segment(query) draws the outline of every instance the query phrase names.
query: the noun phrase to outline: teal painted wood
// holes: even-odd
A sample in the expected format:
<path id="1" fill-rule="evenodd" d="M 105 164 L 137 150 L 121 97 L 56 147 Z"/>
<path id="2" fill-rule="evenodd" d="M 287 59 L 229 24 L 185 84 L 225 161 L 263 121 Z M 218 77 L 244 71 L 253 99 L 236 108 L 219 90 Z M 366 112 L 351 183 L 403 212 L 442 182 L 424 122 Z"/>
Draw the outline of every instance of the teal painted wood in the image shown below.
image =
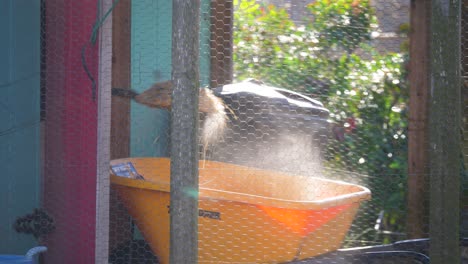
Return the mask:
<path id="1" fill-rule="evenodd" d="M 12 229 L 12 225 L 16 218 L 31 212 L 35 207 L 39 207 L 40 203 L 40 113 L 40 8 L 39 1 L 19 0 L 2 0 L 0 4 L 0 32 L 2 36 L 0 43 L 0 166 L 1 173 L 0 196 L 0 254 L 23 254 L 30 248 L 37 244 L 31 235 L 18 234 Z"/>
<path id="2" fill-rule="evenodd" d="M 172 17 L 172 1 L 162 0 L 141 0 L 132 2 L 131 41 L 131 84 L 133 89 L 140 92 L 146 90 L 155 82 L 169 80 L 171 76 Z M 132 102 L 130 116 L 131 120 L 130 151 L 131 156 L 168 156 L 169 129 L 169 115 L 167 111 L 152 109 Z M 200 84 L 206 87 L 209 83 L 210 61 L 209 45 L 210 39 L 210 0 L 202 0 L 200 43 Z"/>
<path id="3" fill-rule="evenodd" d="M 172 1 L 150 0 L 142 0 L 140 1 L 132 1 L 131 42 L 131 80 L 132 88 L 140 92 L 146 90 L 155 82 L 169 80 L 171 76 L 171 23 Z M 131 146 L 130 150 L 131 156 L 168 156 L 168 151 L 167 145 L 169 136 L 168 131 L 169 116 L 167 111 L 151 109 L 147 107 L 132 102 L 131 109 L 131 134 L 130 136 Z"/>

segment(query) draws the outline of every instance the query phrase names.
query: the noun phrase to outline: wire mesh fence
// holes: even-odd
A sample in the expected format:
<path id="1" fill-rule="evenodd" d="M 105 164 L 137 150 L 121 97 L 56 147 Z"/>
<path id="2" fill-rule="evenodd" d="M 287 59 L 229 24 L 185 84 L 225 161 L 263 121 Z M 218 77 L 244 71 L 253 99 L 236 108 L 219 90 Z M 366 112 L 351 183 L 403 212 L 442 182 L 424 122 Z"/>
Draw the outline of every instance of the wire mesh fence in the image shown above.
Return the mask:
<path id="1" fill-rule="evenodd" d="M 0 20 L 8 32 L 1 65 L 0 90 L 7 90 L 8 97 L 0 97 L 0 114 L 5 125 L 0 125 L 0 162 L 8 174 L 7 184 L 0 188 L 4 196 L 6 212 L 0 231 L 0 253 L 22 254 L 36 245 L 45 245 L 49 250 L 36 259 L 36 263 L 168 263 L 180 255 L 170 256 L 170 248 L 194 253 L 200 263 L 429 263 L 430 209 L 428 109 L 414 103 L 414 72 L 418 65 L 409 55 L 421 44 L 410 43 L 409 36 L 422 12 L 407 0 L 376 1 L 362 0 L 202 0 L 194 8 L 180 9 L 179 1 L 140 0 L 32 1 L 9 1 L 0 2 Z M 182 226 L 171 224 L 183 214 L 195 228 L 197 241 L 188 248 L 173 242 Z M 461 245 L 466 247 L 466 176 L 461 167 L 461 196 L 459 212 Z M 468 12 L 463 1 L 461 23 L 463 101 L 466 93 L 466 17 Z M 182 49 L 176 36 L 192 39 Z M 172 202 L 175 188 L 184 202 Z M 200 18 L 183 27 L 190 14 Z M 427 45 L 420 56 L 430 57 Z M 429 68 L 420 71 L 428 80 Z M 184 52 L 190 63 L 181 63 Z M 419 42 L 429 35 L 416 35 Z M 421 134 L 426 140 L 415 141 Z M 414 109 L 427 109 L 416 114 Z M 462 259 L 467 254 L 462 246 Z M 196 180 L 185 186 L 186 180 Z"/>
<path id="2" fill-rule="evenodd" d="M 275 86 L 284 87 L 310 96 L 320 102 L 327 112 L 322 120 L 328 120 L 328 124 L 321 123 L 314 117 L 303 132 L 313 138 L 305 140 L 310 146 L 288 131 L 282 134 L 294 141 L 278 145 L 283 152 L 273 151 L 267 157 L 271 159 L 270 163 L 286 168 L 281 162 L 291 165 L 292 170 L 302 174 L 323 175 L 325 170 L 329 175 L 342 175 L 351 172 L 346 180 L 363 184 L 372 190 L 372 200 L 367 203 L 366 208 L 351 231 L 345 243 L 349 245 L 361 245 L 380 244 L 401 239 L 403 234 L 406 184 L 407 109 L 408 95 L 405 64 L 407 60 L 405 46 L 407 39 L 402 29 L 408 26 L 408 20 L 393 19 L 386 14 L 394 12 L 396 16 L 404 16 L 408 11 L 408 3 L 396 2 L 390 4 L 404 6 L 399 9 L 387 9 L 388 3 L 373 6 L 367 1 L 337 1 L 333 3 L 318 1 L 302 6 L 295 6 L 290 3 L 290 9 L 306 9 L 309 15 L 303 17 L 300 25 L 289 20 L 289 13 L 280 7 L 243 1 L 238 6 L 235 28 L 235 75 L 240 79 L 251 76 Z M 321 113 L 303 113 L 299 107 L 288 119 L 295 125 L 285 123 L 286 127 L 296 132 L 301 131 L 297 125 L 314 115 L 319 117 Z M 393 52 L 395 40 L 400 42 L 398 53 Z M 252 55 L 251 49 L 259 49 Z M 376 225 L 377 218 L 381 223 Z"/>

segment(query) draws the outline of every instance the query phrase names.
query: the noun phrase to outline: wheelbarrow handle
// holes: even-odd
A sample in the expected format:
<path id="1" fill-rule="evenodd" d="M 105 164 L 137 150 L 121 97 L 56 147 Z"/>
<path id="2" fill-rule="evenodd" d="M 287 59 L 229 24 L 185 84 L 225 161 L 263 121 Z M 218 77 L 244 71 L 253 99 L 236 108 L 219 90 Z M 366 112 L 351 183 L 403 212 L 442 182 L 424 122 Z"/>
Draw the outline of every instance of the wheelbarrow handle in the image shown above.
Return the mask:
<path id="1" fill-rule="evenodd" d="M 32 248 L 26 253 L 26 257 L 30 259 L 31 259 L 36 255 L 47 251 L 47 247 L 43 246 L 39 246 Z"/>
<path id="2" fill-rule="evenodd" d="M 427 256 L 421 253 L 412 251 L 377 251 L 375 252 L 367 252 L 362 254 L 363 257 L 367 258 L 371 258 L 375 259 L 393 257 L 404 257 L 412 259 L 418 261 L 423 264 L 429 264 L 431 259 Z"/>

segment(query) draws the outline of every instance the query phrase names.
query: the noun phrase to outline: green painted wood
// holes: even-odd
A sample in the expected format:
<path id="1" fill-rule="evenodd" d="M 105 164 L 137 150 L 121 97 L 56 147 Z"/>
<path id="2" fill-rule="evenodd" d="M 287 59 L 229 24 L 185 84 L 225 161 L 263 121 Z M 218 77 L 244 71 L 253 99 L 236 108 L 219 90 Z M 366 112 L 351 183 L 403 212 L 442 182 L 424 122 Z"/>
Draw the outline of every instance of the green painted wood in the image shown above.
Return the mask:
<path id="1" fill-rule="evenodd" d="M 30 248 L 37 244 L 31 235 L 18 234 L 12 229 L 12 225 L 16 218 L 32 212 L 33 208 L 40 206 L 40 139 L 39 135 L 40 127 L 40 20 L 40 1 L 18 0 L 2 0 L 0 4 L 0 30 L 2 37 L 0 44 L 0 165 L 1 172 L 0 197 L 0 254 L 23 254 Z"/>
<path id="2" fill-rule="evenodd" d="M 171 79 L 171 65 L 172 1 L 150 0 L 140 0 L 132 1 L 131 26 L 131 84 L 133 89 L 140 92 L 150 87 L 153 83 Z M 168 146 L 169 138 L 168 131 L 170 118 L 168 112 L 164 110 L 155 110 L 132 102 L 130 115 L 131 121 L 130 140 L 131 144 L 130 151 L 130 156 L 169 156 Z M 209 20 L 210 0 L 202 0 L 201 16 L 200 45 L 200 84 L 206 87 L 209 83 L 210 64 L 209 59 L 210 24 Z"/>

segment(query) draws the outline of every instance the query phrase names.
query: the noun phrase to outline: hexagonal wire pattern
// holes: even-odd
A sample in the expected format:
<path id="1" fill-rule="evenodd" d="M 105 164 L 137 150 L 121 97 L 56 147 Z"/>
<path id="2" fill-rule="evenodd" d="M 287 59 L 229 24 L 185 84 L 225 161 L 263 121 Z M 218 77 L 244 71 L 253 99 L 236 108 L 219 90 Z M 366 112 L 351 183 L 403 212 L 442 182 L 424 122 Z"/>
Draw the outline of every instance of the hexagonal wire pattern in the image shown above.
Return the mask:
<path id="1" fill-rule="evenodd" d="M 417 222 L 408 222 L 406 197 L 415 194 L 426 195 L 424 185 L 416 190 L 407 188 L 409 104 L 408 63 L 409 0 L 380 1 L 350 0 L 328 1 L 256 0 L 201 1 L 199 44 L 199 84 L 199 191 L 185 190 L 187 197 L 198 198 L 198 260 L 204 263 L 427 263 L 428 245 L 426 240 L 410 241 L 409 225 L 428 226 L 428 212 Z M 12 23 L 9 31 L 32 30 L 37 38 L 30 60 L 18 53 L 10 56 L 15 65 L 5 86 L 12 95 L 29 99 L 16 104 L 0 101 L 0 109 L 16 127 L 23 128 L 20 113 L 31 113 L 35 136 L 34 151 L 23 151 L 18 139 L 8 139 L 9 160 L 24 157 L 35 165 L 34 188 L 24 207 L 7 212 L 18 232 L 33 234 L 38 243 L 47 245 L 50 251 L 41 258 L 42 263 L 92 263 L 99 255 L 114 264 L 133 263 L 169 263 L 169 217 L 172 212 L 169 201 L 171 142 L 171 64 L 173 7 L 171 1 L 85 1 L 79 2 L 42 0 L 39 6 L 23 6 L 13 1 L 6 1 L 10 11 L 33 12 L 40 26 L 31 22 L 22 28 Z M 17 252 L 36 243 L 32 238 L 15 244 L 17 233 L 9 231 L 5 250 Z M 6 208 L 16 208 L 11 201 L 22 187 L 20 179 L 8 178 L 11 194 Z M 27 49 L 28 40 L 13 34 L 8 48 Z M 98 173 L 98 186 L 94 175 L 107 154 L 111 161 L 110 180 L 107 171 Z M 21 88 L 28 79 L 39 90 L 22 94 Z M 94 247 L 101 230 L 105 247 Z M 36 67 L 22 77 L 18 69 L 29 69 L 30 64 Z M 15 171 L 19 175 L 32 174 L 19 166 Z M 419 238 L 428 237 L 428 228 L 422 228 Z M 179 133 L 193 133 L 193 127 L 187 127 Z M 48 228 L 33 228 L 34 220 Z M 461 31 L 466 31 L 465 8 Z M 461 228 L 462 237 L 467 231 L 463 221 Z M 29 214 L 35 206 L 43 209 Z M 462 34 L 462 52 L 466 41 Z M 0 136 L 17 134 L 0 132 Z"/>

